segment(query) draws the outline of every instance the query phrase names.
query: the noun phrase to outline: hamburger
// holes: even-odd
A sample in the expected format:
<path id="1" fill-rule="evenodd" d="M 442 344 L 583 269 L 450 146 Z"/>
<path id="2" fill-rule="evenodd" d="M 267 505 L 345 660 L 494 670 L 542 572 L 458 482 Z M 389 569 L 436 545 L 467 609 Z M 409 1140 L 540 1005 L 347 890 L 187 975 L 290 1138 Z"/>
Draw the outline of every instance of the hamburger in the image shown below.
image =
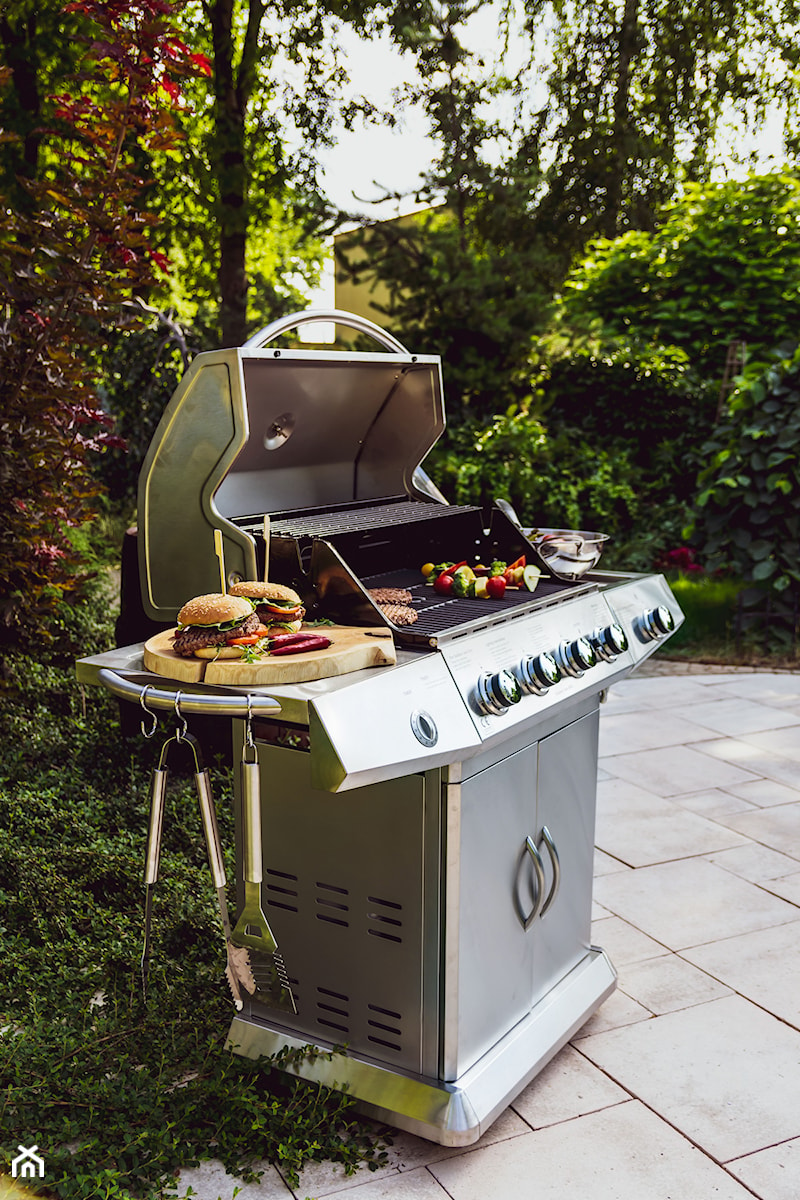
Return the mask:
<path id="1" fill-rule="evenodd" d="M 265 629 L 265 636 L 289 632 L 298 632 L 301 628 L 305 612 L 300 596 L 290 587 L 275 583 L 254 581 L 241 581 L 230 587 L 230 595 L 235 598 L 245 598 L 253 603 L 256 615 Z"/>
<path id="2" fill-rule="evenodd" d="M 176 653 L 183 657 L 197 657 L 206 659 L 229 658 L 240 658 L 243 653 L 243 647 L 229 645 L 230 640 L 258 632 L 261 624 L 252 602 L 245 597 L 219 593 L 197 596 L 187 602 L 177 614 L 178 629 L 173 636 L 173 647 Z"/>

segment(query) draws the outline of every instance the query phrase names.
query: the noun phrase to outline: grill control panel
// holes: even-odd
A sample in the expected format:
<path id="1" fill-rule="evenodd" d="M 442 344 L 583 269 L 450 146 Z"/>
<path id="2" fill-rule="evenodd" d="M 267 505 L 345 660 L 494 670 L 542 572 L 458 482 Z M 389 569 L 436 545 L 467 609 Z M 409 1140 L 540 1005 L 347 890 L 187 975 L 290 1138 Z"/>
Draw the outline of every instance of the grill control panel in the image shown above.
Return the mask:
<path id="1" fill-rule="evenodd" d="M 623 583 L 512 619 L 439 647 L 482 739 L 535 717 L 542 710 L 585 691 L 602 691 L 622 669 L 631 669 L 676 629 L 683 617 L 662 577 L 644 576 Z"/>

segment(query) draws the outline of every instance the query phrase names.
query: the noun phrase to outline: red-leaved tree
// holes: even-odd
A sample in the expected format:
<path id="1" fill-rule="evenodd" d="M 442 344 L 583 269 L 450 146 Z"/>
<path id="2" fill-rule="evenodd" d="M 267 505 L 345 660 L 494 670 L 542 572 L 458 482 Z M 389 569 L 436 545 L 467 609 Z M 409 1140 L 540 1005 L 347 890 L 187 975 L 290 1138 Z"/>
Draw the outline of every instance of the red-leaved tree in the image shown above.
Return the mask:
<path id="1" fill-rule="evenodd" d="M 71 533 L 93 517 L 98 490 L 89 467 L 92 455 L 118 443 L 97 398 L 94 353 L 108 331 L 123 322 L 123 302 L 146 293 L 155 272 L 168 266 L 148 242 L 153 222 L 146 205 L 149 156 L 172 146 L 178 139 L 171 112 L 180 101 L 179 80 L 188 74 L 209 72 L 209 63 L 179 40 L 173 20 L 174 5 L 161 0 L 75 0 L 62 10 L 78 19 L 86 42 L 80 69 L 63 92 L 50 98 L 41 124 L 42 149 L 37 177 L 23 182 L 31 204 L 13 207 L 0 195 L 0 481 L 0 636 L 4 642 L 25 642 L 27 633 L 46 625 L 47 614 L 80 591 L 88 578 Z M 0 64 L 0 87 L 14 87 L 13 70 Z"/>

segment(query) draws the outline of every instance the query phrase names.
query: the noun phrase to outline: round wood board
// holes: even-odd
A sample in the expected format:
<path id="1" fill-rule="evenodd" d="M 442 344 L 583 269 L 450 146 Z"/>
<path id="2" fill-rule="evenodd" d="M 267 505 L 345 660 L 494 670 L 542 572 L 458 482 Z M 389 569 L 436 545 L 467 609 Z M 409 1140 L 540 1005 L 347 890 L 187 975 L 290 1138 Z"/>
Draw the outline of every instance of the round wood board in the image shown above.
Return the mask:
<path id="1" fill-rule="evenodd" d="M 183 682 L 244 687 L 298 683 L 350 673 L 367 667 L 389 665 L 396 663 L 396 652 L 391 632 L 377 627 L 322 626 L 307 630 L 330 638 L 332 644 L 325 649 L 276 657 L 267 656 L 256 664 L 234 659 L 213 661 L 178 656 L 171 647 L 175 629 L 164 631 L 149 639 L 144 646 L 144 666 L 160 676 Z"/>

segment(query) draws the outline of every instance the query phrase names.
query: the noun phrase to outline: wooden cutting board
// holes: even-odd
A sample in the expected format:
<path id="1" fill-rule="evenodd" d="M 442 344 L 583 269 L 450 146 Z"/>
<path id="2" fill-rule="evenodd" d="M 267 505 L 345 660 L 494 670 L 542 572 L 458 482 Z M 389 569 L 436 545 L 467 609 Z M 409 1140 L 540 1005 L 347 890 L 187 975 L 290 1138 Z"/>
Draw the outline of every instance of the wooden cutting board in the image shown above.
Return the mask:
<path id="1" fill-rule="evenodd" d="M 248 663 L 242 660 L 221 660 L 215 661 L 181 657 L 172 650 L 172 639 L 175 629 L 164 631 L 149 639 L 144 646 L 144 666 L 157 674 L 180 682 L 243 687 L 298 683 L 350 673 L 367 667 L 389 665 L 396 663 L 396 651 L 391 633 L 378 627 L 323 626 L 307 631 L 321 634 L 331 639 L 331 645 L 325 649 L 291 655 L 265 658 L 257 663 Z"/>

